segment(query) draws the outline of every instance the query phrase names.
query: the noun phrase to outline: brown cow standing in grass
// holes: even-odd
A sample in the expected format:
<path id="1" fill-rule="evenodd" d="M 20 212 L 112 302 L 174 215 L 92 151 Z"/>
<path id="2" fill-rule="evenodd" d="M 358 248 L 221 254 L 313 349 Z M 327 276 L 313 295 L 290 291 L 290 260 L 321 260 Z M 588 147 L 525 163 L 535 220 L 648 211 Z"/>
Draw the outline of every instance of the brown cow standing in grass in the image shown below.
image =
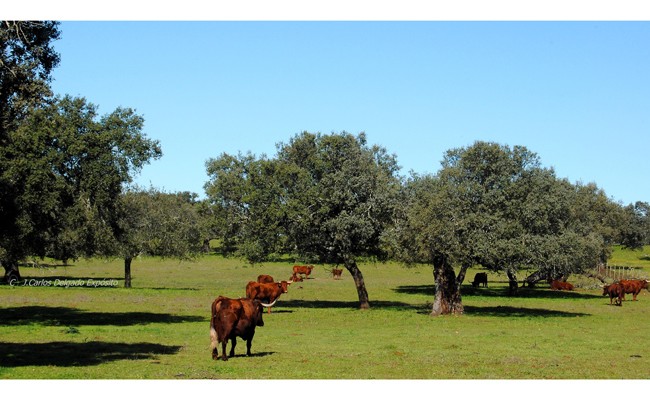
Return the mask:
<path id="1" fill-rule="evenodd" d="M 334 279 L 341 279 L 342 273 L 342 271 L 344 270 L 335 268 L 333 269 L 332 270 L 332 274 Z"/>
<path id="2" fill-rule="evenodd" d="M 551 289 L 554 290 L 565 290 L 570 291 L 574 290 L 574 289 L 573 285 L 567 282 L 564 282 L 556 280 L 552 280 L 551 282 L 550 280 Z"/>
<path id="3" fill-rule="evenodd" d="M 304 274 L 306 279 L 309 279 L 309 275 L 310 275 L 314 267 L 315 266 L 310 265 L 308 266 L 304 266 L 294 265 L 293 270 L 293 274 L 296 275 L 300 274 Z"/>
<path id="4" fill-rule="evenodd" d="M 610 299 L 610 306 L 614 298 L 616 298 L 615 304 L 622 307 L 622 301 L 624 297 L 624 290 L 623 286 L 618 283 L 612 283 L 614 284 L 607 285 L 603 287 L 603 295 L 606 296 L 608 295 Z"/>
<path id="5" fill-rule="evenodd" d="M 633 301 L 637 301 L 637 296 L 642 289 L 648 289 L 648 281 L 644 280 L 620 280 L 620 284 L 622 285 L 624 290 L 623 295 L 623 300 L 625 300 L 625 294 L 633 294 Z"/>
<path id="6" fill-rule="evenodd" d="M 260 283 L 270 283 L 274 282 L 273 276 L 262 274 L 257 277 L 257 282 Z"/>
<path id="7" fill-rule="evenodd" d="M 243 299 L 232 299 L 220 296 L 213 301 L 211 308 L 210 330 L 212 357 L 214 360 L 218 359 L 218 343 L 222 343 L 222 359 L 227 362 L 226 349 L 227 343 L 230 338 L 231 344 L 230 357 L 234 357 L 234 353 L 236 345 L 236 337 L 238 336 L 247 341 L 247 356 L 251 356 L 251 348 L 256 326 L 264 326 L 262 315 L 263 311 L 262 307 L 266 305 L 257 300 Z"/>
<path id="8" fill-rule="evenodd" d="M 284 281 L 269 283 L 262 283 L 251 281 L 246 285 L 246 297 L 251 300 L 255 299 L 267 302 L 264 306 L 268 308 L 268 313 L 271 314 L 271 308 L 275 303 L 282 293 L 288 293 L 288 286 L 291 282 Z"/>

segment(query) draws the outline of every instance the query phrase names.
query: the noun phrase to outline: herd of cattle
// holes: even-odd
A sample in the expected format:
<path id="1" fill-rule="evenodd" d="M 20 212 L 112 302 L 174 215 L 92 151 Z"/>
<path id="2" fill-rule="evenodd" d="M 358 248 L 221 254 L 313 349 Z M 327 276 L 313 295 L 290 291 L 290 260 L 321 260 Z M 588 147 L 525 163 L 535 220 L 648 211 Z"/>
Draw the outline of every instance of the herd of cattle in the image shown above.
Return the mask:
<path id="1" fill-rule="evenodd" d="M 625 300 L 625 294 L 633 294 L 633 301 L 637 301 L 637 295 L 644 289 L 648 290 L 649 281 L 647 280 L 635 279 L 637 280 L 621 280 L 612 284 L 603 286 L 603 296 L 609 296 L 611 304 L 622 306 L 622 301 Z M 558 290 L 573 291 L 574 287 L 571 283 L 557 280 L 549 279 L 548 281 L 552 290 Z M 473 282 L 471 283 L 473 287 L 477 287 L 480 285 L 487 287 L 487 273 L 476 273 Z"/>
<path id="2" fill-rule="evenodd" d="M 210 333 L 211 341 L 212 359 L 218 359 L 218 343 L 222 343 L 222 359 L 227 362 L 226 349 L 227 341 L 231 340 L 231 348 L 229 356 L 233 358 L 236 345 L 236 336 L 246 340 L 247 350 L 247 356 L 251 355 L 251 346 L 256 327 L 264 325 L 263 317 L 263 307 L 267 307 L 269 315 L 281 294 L 288 292 L 288 287 L 291 283 L 304 281 L 302 275 L 308 279 L 314 267 L 295 265 L 290 279 L 286 281 L 275 282 L 272 276 L 263 274 L 258 276 L 257 281 L 250 281 L 246 286 L 246 298 L 233 299 L 222 296 L 217 297 L 213 302 L 211 308 Z M 336 280 L 337 275 L 333 273 Z"/>
<path id="3" fill-rule="evenodd" d="M 212 356 L 215 360 L 219 358 L 217 347 L 220 342 L 222 346 L 222 360 L 227 361 L 226 351 L 227 341 L 231 340 L 231 348 L 229 356 L 233 358 L 236 345 L 236 336 L 246 340 L 247 350 L 246 355 L 251 356 L 251 345 L 257 326 L 264 326 L 263 315 L 263 307 L 267 308 L 269 314 L 280 296 L 288 291 L 288 287 L 291 283 L 304 281 L 302 275 L 308 279 L 314 267 L 295 265 L 289 280 L 277 282 L 269 275 L 259 275 L 256 282 L 251 280 L 246 286 L 246 298 L 233 299 L 222 296 L 217 297 L 213 302 L 211 308 L 210 331 Z M 633 301 L 637 301 L 637 296 L 642 289 L 648 289 L 648 280 L 621 280 L 612 284 L 603 286 L 603 295 L 610 297 L 610 304 L 621 306 L 626 294 L 633 294 Z M 473 287 L 487 287 L 488 283 L 487 272 L 475 273 L 474 279 L 471 283 Z M 574 290 L 574 286 L 567 282 L 549 279 L 549 283 L 552 290 Z M 334 268 L 331 272 L 334 279 L 340 279 L 342 270 Z"/>

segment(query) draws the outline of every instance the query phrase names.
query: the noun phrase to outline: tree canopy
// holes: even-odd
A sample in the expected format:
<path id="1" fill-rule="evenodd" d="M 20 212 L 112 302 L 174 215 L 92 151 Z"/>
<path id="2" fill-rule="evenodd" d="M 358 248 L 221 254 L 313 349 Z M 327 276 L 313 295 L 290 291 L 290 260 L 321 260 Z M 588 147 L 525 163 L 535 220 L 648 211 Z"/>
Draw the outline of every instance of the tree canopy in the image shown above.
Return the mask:
<path id="1" fill-rule="evenodd" d="M 381 245 L 382 234 L 390 223 L 400 183 L 396 175 L 398 168 L 395 158 L 380 146 L 367 146 L 365 133 L 354 136 L 348 133 L 326 135 L 304 132 L 295 136 L 287 143 L 279 143 L 276 159 L 256 158 L 250 154 L 234 156 L 223 154 L 219 158 L 209 160 L 206 165 L 210 180 L 206 185 L 206 191 L 220 219 L 224 221 L 223 245 L 226 250 L 244 256 L 251 262 L 262 262 L 275 252 L 285 251 L 294 254 L 300 259 L 345 265 L 355 280 L 361 308 L 369 308 L 369 301 L 362 274 L 355 261 L 360 257 L 382 257 L 386 254 Z"/>
<path id="2" fill-rule="evenodd" d="M 597 264 L 605 250 L 605 239 L 594 230 L 597 221 L 580 206 L 580 189 L 557 177 L 552 169 L 542 168 L 538 156 L 522 146 L 511 147 L 487 142 L 476 142 L 471 146 L 448 151 L 443 159 L 441 171 L 435 176 L 413 176 L 407 184 L 403 194 L 407 207 L 398 217 L 395 232 L 401 250 L 397 254 L 406 262 L 420 261 L 433 264 L 436 292 L 432 315 L 463 312 L 460 288 L 468 268 L 477 264 L 492 271 L 505 273 L 509 277 L 511 293 L 517 292 L 517 273 L 522 270 L 543 270 L 543 277 L 558 278 L 582 271 Z M 457 276 L 454 270 L 454 265 L 461 266 Z"/>
<path id="3" fill-rule="evenodd" d="M 125 287 L 131 287 L 131 263 L 134 258 L 141 255 L 145 255 L 191 259 L 201 251 L 201 240 L 204 234 L 201 229 L 194 195 L 187 193 L 165 193 L 153 188 L 146 190 L 139 189 L 126 191 L 121 197 L 119 203 L 119 215 L 117 232 L 115 239 L 113 254 L 121 256 L 124 260 L 125 270 Z"/>
<path id="4" fill-rule="evenodd" d="M 6 144 L 2 148 L 2 173 L 0 177 L 12 190 L 3 194 L 5 225 L 1 243 L 4 250 L 2 261 L 6 271 L 16 270 L 16 261 L 26 255 L 43 256 L 49 252 L 64 259 L 73 258 L 80 255 L 105 254 L 110 251 L 106 246 L 117 227 L 117 202 L 125 185 L 131 181 L 133 175 L 152 158 L 160 157 L 161 151 L 158 142 L 147 138 L 142 131 L 143 118 L 130 109 L 120 108 L 99 118 L 95 106 L 84 99 L 65 96 L 33 110 L 16 129 L 8 132 Z"/>

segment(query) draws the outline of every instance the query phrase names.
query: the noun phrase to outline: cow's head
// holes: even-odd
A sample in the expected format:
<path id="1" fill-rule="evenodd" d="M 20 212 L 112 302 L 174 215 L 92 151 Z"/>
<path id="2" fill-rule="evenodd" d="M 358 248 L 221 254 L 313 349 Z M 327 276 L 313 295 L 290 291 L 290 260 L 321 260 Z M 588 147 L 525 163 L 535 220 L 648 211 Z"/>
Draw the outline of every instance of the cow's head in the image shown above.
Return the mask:
<path id="1" fill-rule="evenodd" d="M 288 291 L 288 286 L 290 283 L 286 281 L 282 281 L 278 283 L 278 287 L 282 290 L 282 293 L 287 293 Z"/>
<path id="2" fill-rule="evenodd" d="M 255 326 L 264 326 L 263 315 L 263 304 L 261 301 L 257 300 L 253 300 L 254 309 L 252 317 L 252 321 Z"/>

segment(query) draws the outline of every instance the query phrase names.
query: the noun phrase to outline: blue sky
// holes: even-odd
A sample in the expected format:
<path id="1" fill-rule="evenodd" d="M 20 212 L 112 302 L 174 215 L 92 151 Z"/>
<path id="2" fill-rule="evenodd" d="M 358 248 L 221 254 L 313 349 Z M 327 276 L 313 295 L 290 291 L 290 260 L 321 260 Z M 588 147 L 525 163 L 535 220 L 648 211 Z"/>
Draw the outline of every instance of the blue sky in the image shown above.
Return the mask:
<path id="1" fill-rule="evenodd" d="M 555 168 L 557 175 L 573 182 L 594 182 L 615 200 L 626 204 L 636 201 L 650 201 L 650 22 L 419 22 L 233 21 L 211 22 L 87 22 L 69 21 L 61 23 L 62 38 L 54 43 L 62 62 L 53 74 L 55 93 L 86 97 L 105 114 L 120 106 L 132 108 L 145 117 L 146 136 L 160 141 L 164 156 L 144 168 L 135 182 L 169 191 L 192 191 L 204 196 L 203 185 L 208 181 L 204 162 L 223 153 L 249 152 L 274 156 L 277 142 L 286 142 L 299 131 L 366 133 L 369 143 L 381 145 L 396 155 L 404 176 L 410 171 L 436 173 L 445 150 L 470 145 L 477 139 L 511 145 L 523 145 L 538 154 L 544 166 Z"/>

